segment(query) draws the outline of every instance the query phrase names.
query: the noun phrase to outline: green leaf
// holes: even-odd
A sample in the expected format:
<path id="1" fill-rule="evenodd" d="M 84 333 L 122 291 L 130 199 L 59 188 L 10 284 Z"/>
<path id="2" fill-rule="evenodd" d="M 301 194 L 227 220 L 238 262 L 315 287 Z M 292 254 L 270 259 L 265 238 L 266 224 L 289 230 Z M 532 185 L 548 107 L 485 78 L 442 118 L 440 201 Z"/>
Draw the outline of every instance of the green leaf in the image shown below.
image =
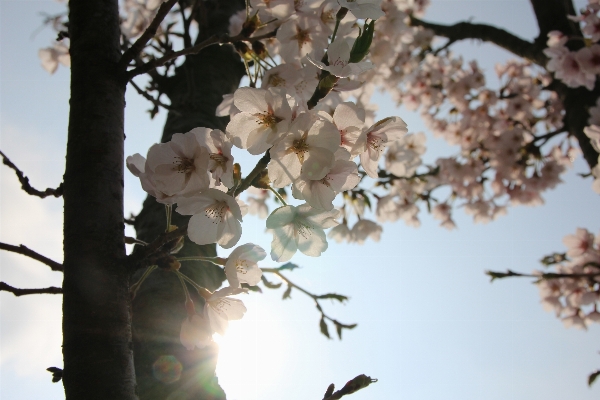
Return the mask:
<path id="1" fill-rule="evenodd" d="M 491 282 L 492 282 L 496 279 L 500 279 L 513 276 L 517 276 L 519 275 L 508 269 L 506 273 L 494 271 L 488 271 L 490 270 L 486 271 L 485 270 L 485 274 L 491 277 Z"/>
<path id="2" fill-rule="evenodd" d="M 279 271 L 284 270 L 293 270 L 301 267 L 293 263 L 289 262 L 285 264 L 277 268 Z"/>
<path id="3" fill-rule="evenodd" d="M 367 206 L 369 210 L 372 210 L 372 205 L 370 199 L 367 195 L 363 194 L 363 198 L 366 206 Z"/>
<path id="4" fill-rule="evenodd" d="M 250 291 L 262 293 L 262 289 L 260 287 L 256 286 L 251 286 L 246 283 L 242 283 L 241 285 L 243 289 L 244 288 L 250 290 Z"/>
<path id="5" fill-rule="evenodd" d="M 355 41 L 351 50 L 350 54 L 349 63 L 356 63 L 362 61 L 369 51 L 372 42 L 374 31 L 374 25 L 375 21 L 371 21 L 370 23 L 365 23 L 364 29 L 361 33 L 359 29 L 359 35 Z"/>
<path id="6" fill-rule="evenodd" d="M 348 300 L 348 297 L 346 296 L 333 293 L 329 293 L 327 294 L 316 296 L 317 299 L 332 299 L 337 300 L 342 303 L 343 303 Z"/>
<path id="7" fill-rule="evenodd" d="M 321 333 L 329 339 L 330 339 L 329 330 L 328 332 L 328 327 L 324 318 L 323 316 L 320 321 L 320 329 Z"/>
<path id="8" fill-rule="evenodd" d="M 262 281 L 265 286 L 266 287 L 270 289 L 276 289 L 280 288 L 282 284 L 281 282 L 276 284 L 272 283 L 266 279 L 264 275 L 260 277 Z"/>
<path id="9" fill-rule="evenodd" d="M 589 375 L 588 380 L 588 386 L 591 386 L 600 375 L 600 370 L 596 370 L 591 374 Z"/>
<path id="10" fill-rule="evenodd" d="M 291 294 L 292 286 L 290 285 L 289 284 L 286 290 L 283 295 L 282 299 L 284 300 L 288 298 L 291 298 Z"/>
<path id="11" fill-rule="evenodd" d="M 543 265 L 548 266 L 562 262 L 566 260 L 567 260 L 566 253 L 554 253 L 546 256 L 541 260 L 540 261 Z"/>
<path id="12" fill-rule="evenodd" d="M 335 324 L 337 333 L 340 340 L 342 340 L 342 329 L 343 329 L 342 325 L 336 322 L 334 322 Z"/>

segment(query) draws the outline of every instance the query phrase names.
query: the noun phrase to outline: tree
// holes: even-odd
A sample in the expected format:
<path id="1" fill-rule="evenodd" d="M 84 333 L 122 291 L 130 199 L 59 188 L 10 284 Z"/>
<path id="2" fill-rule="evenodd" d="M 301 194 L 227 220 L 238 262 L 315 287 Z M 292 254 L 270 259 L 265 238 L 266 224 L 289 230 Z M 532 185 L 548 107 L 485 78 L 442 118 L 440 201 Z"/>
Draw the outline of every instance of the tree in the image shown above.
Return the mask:
<path id="1" fill-rule="evenodd" d="M 121 161 L 112 161 L 112 164 L 102 161 L 101 165 L 96 166 L 90 165 L 90 159 L 92 159 L 85 150 L 75 150 L 76 154 L 82 154 L 85 156 L 79 160 L 80 164 L 76 164 L 73 167 L 68 161 L 67 165 L 67 173 L 65 177 L 65 183 L 64 187 L 65 193 L 65 210 L 70 209 L 76 210 L 79 209 L 86 215 L 76 215 L 73 217 L 69 217 L 73 223 L 68 223 L 65 219 L 65 232 L 71 232 L 70 229 L 83 229 L 87 232 L 97 230 L 96 225 L 93 225 L 93 228 L 82 226 L 81 221 L 89 221 L 90 224 L 95 224 L 93 219 L 89 217 L 89 208 L 83 209 L 75 205 L 80 201 L 86 201 L 84 196 L 80 196 L 79 192 L 82 188 L 89 189 L 88 176 L 101 176 L 102 171 L 107 174 L 106 165 L 114 165 L 108 170 L 109 176 L 107 176 L 107 181 L 114 177 L 114 172 L 120 170 L 117 164 Z M 74 20 L 71 15 L 69 28 L 70 30 L 69 35 L 71 39 L 71 56 L 73 60 L 73 74 L 79 68 L 82 74 L 85 74 L 85 82 L 89 83 L 89 75 L 96 75 L 91 73 L 95 68 L 99 68 L 98 75 L 99 79 L 102 78 L 102 84 L 96 84 L 92 85 L 93 90 L 102 89 L 106 79 L 110 82 L 104 86 L 116 90 L 115 98 L 123 98 L 124 82 L 114 82 L 114 77 L 106 77 L 108 68 L 102 68 L 101 64 L 94 62 L 93 67 L 79 67 L 77 65 L 76 45 L 73 35 L 76 35 L 78 24 L 77 19 Z M 120 312 L 109 311 L 106 307 L 105 303 L 103 303 L 98 311 L 94 312 L 95 317 L 93 321 L 88 321 L 92 324 L 92 328 L 86 328 L 85 325 L 80 321 L 86 321 L 86 318 L 81 317 L 77 314 L 74 315 L 78 322 L 77 324 L 68 322 L 68 318 L 71 312 L 69 309 L 65 309 L 66 326 L 77 330 L 82 329 L 86 332 L 95 331 L 94 326 L 98 326 L 104 329 L 107 325 L 107 323 L 96 317 L 108 311 L 106 317 L 112 322 L 115 316 L 121 316 L 117 320 L 121 327 L 120 329 L 128 329 L 129 324 L 127 320 L 127 312 L 122 309 Z M 186 132 L 197 125 L 206 126 L 212 124 L 204 122 L 198 125 L 197 120 L 186 122 L 185 116 L 178 115 L 173 111 L 172 111 L 165 130 L 165 141 L 169 135 L 175 132 Z M 156 221 L 161 221 L 163 217 L 157 218 L 150 218 L 146 220 L 151 222 L 145 222 L 144 218 L 137 217 L 136 220 L 138 231 L 138 238 L 142 240 L 149 241 L 153 240 L 160 231 Z M 206 49 L 207 52 L 214 52 L 209 54 L 211 58 L 211 62 L 212 66 L 218 65 L 220 69 L 225 68 L 225 66 L 231 66 L 232 70 L 231 72 L 218 76 L 223 76 L 234 80 L 239 78 L 243 72 L 240 67 L 235 67 L 237 62 L 231 57 L 229 61 L 217 64 L 213 61 L 222 55 L 219 55 L 222 53 L 227 54 L 229 51 L 227 47 L 221 47 L 219 53 L 215 55 L 216 47 L 211 47 Z M 123 375 L 127 372 L 132 373 L 131 366 L 126 363 L 118 362 L 118 357 L 110 358 L 114 361 L 118 363 L 121 370 L 117 368 L 108 368 L 102 367 L 101 371 L 93 373 L 94 372 L 87 371 L 83 368 L 77 368 L 84 376 L 88 376 L 92 375 L 97 376 L 101 376 L 108 372 L 113 373 L 120 378 L 114 381 L 123 384 Z M 90 340 L 78 332 L 72 336 L 76 338 L 86 339 L 81 346 L 93 344 L 92 349 L 88 349 L 77 347 L 80 345 L 74 345 L 77 354 L 81 354 L 83 353 L 93 358 L 97 354 L 103 354 L 109 351 L 98 346 L 97 345 L 96 340 Z M 87 237 L 87 234 L 79 233 L 81 234 L 71 234 L 65 235 L 65 269 L 69 265 L 77 264 L 78 265 L 88 265 L 84 262 L 69 261 L 67 254 L 72 254 L 68 251 L 73 251 L 77 254 L 76 250 L 80 251 L 85 250 L 84 254 L 78 257 L 92 257 L 93 253 L 89 252 L 87 247 L 83 247 L 79 244 L 75 246 L 75 250 L 71 250 L 67 251 L 68 245 L 67 246 L 68 237 L 77 237 L 78 239 L 82 237 Z M 102 30 L 99 27 L 97 33 L 103 33 L 95 39 L 100 43 L 96 46 L 87 44 L 81 48 L 87 51 L 97 51 L 103 47 L 109 45 L 111 41 L 107 39 L 104 29 L 111 25 L 100 19 Z M 74 87 L 83 91 L 85 88 L 85 96 L 90 96 L 90 98 L 100 100 L 101 105 L 91 107 L 94 110 L 93 115 L 98 115 L 97 111 L 108 104 L 113 103 L 104 101 L 101 96 L 92 96 L 91 88 L 86 88 L 82 83 L 80 88 L 74 75 L 73 81 Z M 209 90 L 206 92 L 213 94 L 211 97 L 212 107 L 204 103 L 198 108 L 193 108 L 190 110 L 182 110 L 191 113 L 196 120 L 198 116 L 197 110 L 210 110 L 210 107 L 214 108 L 217 102 L 220 102 L 220 93 L 215 90 Z M 180 76 L 185 76 L 185 72 L 179 72 L 182 71 L 186 71 L 189 65 L 194 63 L 195 57 L 188 57 L 185 64 L 178 68 L 178 72 L 174 76 L 179 76 L 179 82 L 183 81 L 184 85 L 189 82 L 189 78 L 183 80 Z M 78 307 L 73 312 L 82 312 L 87 316 L 90 311 L 90 307 L 86 307 L 81 311 L 80 307 L 86 303 L 80 300 L 72 301 L 68 300 L 67 292 L 65 292 L 65 300 L 66 304 L 72 304 Z M 115 243 L 119 243 L 121 248 L 123 247 L 121 243 L 122 241 L 122 236 L 117 235 L 115 239 L 114 238 L 116 234 L 114 221 L 105 229 L 109 229 L 108 233 L 105 234 L 106 237 L 110 237 L 114 239 Z M 71 114 L 73 119 L 71 125 L 76 133 L 77 130 L 77 118 L 86 115 L 84 111 L 73 110 Z M 171 101 L 171 107 L 177 110 L 181 113 L 180 107 L 177 102 L 177 96 L 181 94 L 183 91 L 177 91 L 173 90 L 173 95 L 168 97 Z M 213 290 L 217 288 L 220 283 L 219 281 L 205 282 L 201 279 L 208 279 L 206 278 L 198 278 L 197 282 L 201 283 L 209 289 Z M 100 151 L 101 146 L 93 142 L 87 140 L 80 145 L 88 146 L 92 146 L 92 150 L 94 155 L 97 152 L 104 153 L 104 151 Z M 72 174 L 82 179 L 86 179 L 85 183 L 73 184 L 70 183 L 71 176 L 68 172 L 72 169 L 78 172 Z M 388 184 L 397 179 L 397 176 L 401 176 L 402 172 L 397 175 L 390 175 L 390 174 L 379 176 L 382 182 L 387 182 Z M 95 223 L 101 225 L 110 222 L 110 218 L 100 213 L 96 216 L 93 217 L 99 219 Z M 148 293 L 151 293 L 149 297 L 155 297 L 155 294 L 152 294 L 153 283 L 148 280 L 142 288 Z M 138 303 L 146 307 L 153 307 L 143 298 L 144 292 L 139 292 L 137 299 Z M 222 83 L 218 85 L 218 89 L 228 89 L 227 91 L 231 92 L 237 84 L 237 81 L 232 84 L 224 84 Z M 118 49 L 115 44 L 116 39 L 112 39 L 113 50 L 112 61 L 115 62 L 118 58 Z M 364 192 L 351 192 L 350 197 L 353 200 L 364 198 Z M 111 264 L 118 264 L 123 262 L 124 252 L 115 255 L 115 259 Z M 588 140 L 582 136 L 581 131 L 583 131 L 582 126 L 572 134 L 580 140 Z M 98 289 L 100 293 L 110 294 L 110 301 L 115 301 L 114 291 L 104 290 Z M 148 371 L 148 363 L 146 363 L 146 368 L 138 365 L 136 369 L 138 374 L 143 373 Z M 103 200 L 100 205 L 95 208 L 108 212 L 108 206 Z M 531 152 L 527 153 L 527 157 L 536 157 L 536 148 L 524 149 Z M 114 390 L 109 386 L 103 384 L 101 380 L 97 380 L 102 389 L 103 390 Z M 96 194 L 90 192 L 90 201 L 97 201 L 100 197 Z M 80 10 L 82 18 L 89 12 L 94 15 L 90 9 L 86 7 L 85 10 Z M 122 356 L 127 360 L 130 355 L 129 350 L 124 348 Z M 102 392 L 95 388 L 92 390 L 102 397 L 106 398 L 107 394 Z M 80 62 L 88 61 L 91 59 L 96 59 L 87 55 L 82 57 Z M 101 171 L 91 171 L 86 174 L 83 173 L 88 168 L 100 168 Z M 151 201 L 149 201 L 147 206 L 142 214 L 150 212 L 151 207 Z M 143 339 L 137 342 L 139 346 L 137 349 L 144 349 L 144 341 Z M 111 118 L 119 119 L 119 113 L 114 112 L 110 112 Z M 67 279 L 68 273 L 65 276 L 65 286 L 63 286 L 64 290 L 67 291 L 69 282 Z M 173 334 L 173 323 L 164 325 L 171 331 L 171 337 Z M 432 168 L 425 172 L 428 175 L 434 175 L 435 168 Z M 143 378 L 138 381 L 143 394 L 144 393 Z M 429 204 L 428 193 L 422 193 L 422 199 L 426 200 Z M 136 315 L 143 315 L 144 312 L 142 307 L 142 310 L 136 312 L 134 308 L 134 319 Z M 408 221 L 414 221 L 415 214 L 408 214 Z M 208 20 L 217 24 L 218 24 L 220 18 L 211 18 Z M 86 31 L 92 31 L 88 22 L 84 22 L 84 26 L 86 27 Z M 212 115 L 212 111 L 207 112 L 207 120 L 215 118 Z M 149 332 L 150 335 L 155 334 L 157 328 L 155 325 Z M 117 126 L 117 127 L 111 130 L 111 132 L 118 132 L 123 130 Z M 65 351 L 65 357 L 68 358 L 69 350 L 69 346 L 66 346 Z M 69 197 L 76 204 L 67 206 Z M 64 381 L 67 386 L 69 379 L 77 380 L 77 378 L 72 376 Z M 116 151 L 115 153 L 122 161 L 122 152 Z M 122 389 L 126 392 L 131 390 L 131 386 L 126 386 Z M 157 82 L 160 81 L 158 76 L 156 80 L 159 90 L 164 88 Z M 180 321 L 183 319 L 181 315 L 175 315 L 175 319 Z M 198 100 L 207 102 L 207 96 L 203 96 Z M 98 128 L 105 129 L 106 124 L 98 124 Z M 67 330 L 65 333 L 65 340 L 71 337 Z M 78 188 L 77 190 L 69 189 L 69 185 L 73 185 Z M 94 248 L 101 249 L 101 246 L 92 244 L 91 247 Z M 170 79 L 170 82 L 175 82 L 177 85 L 178 78 Z M 153 308 L 151 313 L 155 318 L 157 314 Z M 198 72 L 199 68 L 197 65 L 191 69 Z M 204 77 L 210 72 L 202 71 L 202 76 Z M 211 79 L 208 83 L 217 83 L 216 79 Z M 84 363 L 92 368 L 95 363 Z M 183 227 L 184 223 L 176 222 L 176 225 Z M 78 103 L 78 107 L 87 104 L 84 102 Z M 114 25 L 116 20 L 113 14 L 112 24 Z M 579 110 L 582 108 L 578 106 L 572 108 L 575 110 Z M 576 98 L 580 100 L 586 96 L 577 96 Z M 77 12 L 72 4 L 72 12 L 78 13 Z M 113 190 L 118 191 L 118 182 Z M 114 349 L 114 347 L 111 343 L 107 348 Z M 155 360 L 155 353 L 149 359 Z M 170 128 L 168 124 L 172 124 L 176 128 Z M 127 288 L 122 287 L 121 290 L 127 292 Z M 105 244 L 105 237 L 103 237 L 103 247 Z M 172 289 L 171 291 L 165 291 L 165 293 L 173 293 Z M 179 300 L 174 300 L 175 303 L 182 302 Z M 123 105 L 117 105 L 121 110 Z M 108 144 L 114 145 L 114 140 Z M 89 279 L 89 274 L 85 274 L 87 275 L 85 279 Z M 74 93 L 72 98 L 76 98 L 76 94 Z M 210 376 L 212 372 L 208 371 L 208 376 Z M 152 392 L 156 393 L 156 389 L 152 389 Z M 570 91 L 570 89 L 563 89 L 560 90 Z M 77 145 L 77 140 L 72 141 Z M 153 274 L 152 277 L 158 276 L 157 274 Z M 164 90 L 168 95 L 168 89 Z M 488 215 L 484 215 L 481 217 L 489 217 Z M 200 353 L 199 357 L 205 357 Z M 123 278 L 118 280 L 120 280 L 122 285 Z M 114 4 L 112 12 L 114 15 Z M 119 218 L 122 218 L 122 211 L 121 213 Z M 222 275 L 221 273 L 220 280 L 223 279 Z M 95 257 L 105 259 L 105 257 L 98 257 Z M 123 303 L 118 305 L 123 307 Z M 185 316 L 185 312 L 182 312 L 183 316 Z M 151 233 L 152 229 L 156 232 Z M 123 268 L 118 269 L 122 272 Z M 89 121 L 84 121 L 88 124 L 89 124 Z M 545 138 L 542 138 L 545 144 Z M 178 308 L 169 308 L 172 310 Z M 176 325 L 177 328 L 176 331 L 180 328 Z M 187 101 L 186 106 L 190 103 Z M 477 213 L 477 209 L 473 210 L 478 214 Z M 111 217 L 115 218 L 116 214 Z M 179 310 L 183 311 L 180 306 Z M 70 375 L 66 374 L 65 378 Z M 170 44 L 166 43 L 166 47 Z M 174 285 L 178 285 L 176 281 Z M 124 296 L 116 296 L 117 298 Z M 180 343 L 176 344 L 180 347 Z M 84 361 L 80 359 L 78 362 Z M 77 383 L 74 387 L 78 387 Z M 592 159 L 593 162 L 593 158 L 587 157 L 585 157 Z M 215 269 L 215 272 L 220 271 Z M 109 284 L 112 288 L 112 283 Z M 69 395 L 68 390 L 66 395 Z M 139 352 L 136 354 L 143 354 Z M 78 159 L 76 156 L 75 161 Z M 224 15 L 228 15 L 226 12 Z M 237 68 L 237 72 L 234 70 Z M 590 166 L 594 166 L 591 163 Z M 69 339 L 68 343 L 71 343 Z M 113 393 L 111 396 L 115 396 Z M 68 155 L 68 160 L 70 156 Z"/>

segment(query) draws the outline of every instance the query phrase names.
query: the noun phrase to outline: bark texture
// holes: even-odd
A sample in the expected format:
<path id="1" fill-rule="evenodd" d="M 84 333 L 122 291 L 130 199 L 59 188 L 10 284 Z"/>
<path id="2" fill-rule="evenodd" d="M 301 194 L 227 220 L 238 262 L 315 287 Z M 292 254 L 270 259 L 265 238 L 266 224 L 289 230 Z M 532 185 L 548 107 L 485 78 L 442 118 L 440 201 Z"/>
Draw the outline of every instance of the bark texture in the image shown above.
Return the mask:
<path id="1" fill-rule="evenodd" d="M 216 346 L 190 351 L 183 347 L 179 338 L 181 324 L 186 317 L 184 302 L 185 298 L 179 281 L 173 273 L 156 269 L 142 285 L 133 303 L 133 318 L 136 372 L 140 399 L 146 400 L 181 399 L 225 399 L 225 394 L 218 384 L 215 373 L 218 350 Z M 161 141 L 168 141 L 174 133 L 184 133 L 196 127 L 218 128 L 224 130 L 227 120 L 215 116 L 216 107 L 222 100 L 222 95 L 234 92 L 245 72 L 239 57 L 229 45 L 220 46 L 216 45 L 207 48 L 197 55 L 187 57 L 182 66 L 177 69 L 175 75 L 157 82 L 170 99 L 174 112 L 169 113 Z M 151 197 L 148 197 L 140 214 L 135 219 L 136 236 L 145 241 L 151 241 L 165 230 L 165 208 Z M 243 7 L 243 2 L 205 3 L 208 8 L 203 15 L 209 17 L 199 22 L 202 29 L 197 42 L 212 34 L 226 31 L 230 14 Z M 208 263 L 198 262 L 184 262 L 181 271 L 209 290 L 216 290 L 225 279 L 222 269 Z M 200 255 L 209 256 L 217 255 L 215 246 L 198 246 L 186 239 L 184 247 L 178 254 L 182 256 Z M 173 224 L 181 227 L 187 225 L 189 217 L 173 212 Z M 197 313 L 202 313 L 203 300 L 192 291 Z"/>
<path id="2" fill-rule="evenodd" d="M 115 67 L 120 57 L 118 0 L 70 0 L 71 92 L 66 167 L 64 178 L 64 268 L 63 295 L 63 348 L 64 364 L 63 381 L 67 399 L 97 400 L 116 399 L 136 399 L 131 333 L 131 315 L 129 289 L 129 276 L 125 266 L 123 207 L 123 128 L 125 83 Z"/>

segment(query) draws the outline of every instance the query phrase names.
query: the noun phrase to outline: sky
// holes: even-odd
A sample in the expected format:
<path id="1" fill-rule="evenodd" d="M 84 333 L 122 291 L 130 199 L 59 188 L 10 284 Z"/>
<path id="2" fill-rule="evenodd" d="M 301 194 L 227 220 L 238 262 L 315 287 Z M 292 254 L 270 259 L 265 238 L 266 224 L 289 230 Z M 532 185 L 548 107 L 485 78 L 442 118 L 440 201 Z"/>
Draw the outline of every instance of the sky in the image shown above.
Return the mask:
<path id="1" fill-rule="evenodd" d="M 587 331 L 565 329 L 560 321 L 542 309 L 536 287 L 528 279 L 490 282 L 484 271 L 511 269 L 527 273 L 540 267 L 539 258 L 555 251 L 565 251 L 561 239 L 581 226 L 597 234 L 600 229 L 599 197 L 590 190 L 591 181 L 576 176 L 587 170 L 580 158 L 564 177 L 565 182 L 546 194 L 543 207 L 509 207 L 508 215 L 486 225 L 477 225 L 459 209 L 454 214 L 458 229 L 449 233 L 425 213 L 421 213 L 421 228 L 406 227 L 402 222 L 385 224 L 381 240 L 360 246 L 333 243 L 319 259 L 297 254 L 292 261 L 302 267 L 288 274 L 291 280 L 315 294 L 337 292 L 351 297 L 344 305 L 322 302 L 327 313 L 342 322 L 359 324 L 353 331 L 344 331 L 343 340 L 328 340 L 318 332 L 319 315 L 309 298 L 294 290 L 290 300 L 281 300 L 283 289 L 242 297 L 249 310 L 243 320 L 232 324 L 222 343 L 218 370 L 219 380 L 231 400 L 320 399 L 330 382 L 340 387 L 350 378 L 363 373 L 379 380 L 351 399 L 464 400 L 525 399 L 529 400 L 598 399 L 600 383 L 591 389 L 586 385 L 587 374 L 600 367 L 600 327 L 594 325 Z M 44 13 L 60 13 L 65 7 L 53 1 L 0 0 L 0 149 L 28 175 L 35 188 L 56 187 L 62 179 L 68 117 L 69 71 L 62 67 L 52 77 L 40 67 L 37 50 L 52 44 L 53 34 L 49 29 L 39 31 Z M 52 295 L 15 297 L 5 292 L 0 293 L 0 399 L 63 399 L 62 385 L 52 383 L 46 367 L 61 366 L 61 297 Z M 0 242 L 25 245 L 57 261 L 62 261 L 62 199 L 39 199 L 23 193 L 13 172 L 4 166 L 0 170 Z M 500 25 L 529 40 L 537 34 L 530 5 L 526 0 L 433 0 L 425 20 L 447 23 L 465 20 Z M 150 145 L 159 139 L 166 115 L 163 111 L 151 122 L 146 111 L 151 105 L 129 89 L 126 112 L 126 154 L 146 153 Z M 15 254 L 0 251 L 0 279 L 16 287 L 60 286 L 62 277 L 45 266 Z M 475 58 L 485 70 L 492 72 L 494 63 L 508 59 L 505 51 L 480 43 L 461 43 L 453 47 L 467 59 Z M 272 237 L 264 232 L 264 221 L 248 216 L 244 218 L 242 243 L 253 242 L 269 250 Z M 378 96 L 379 117 L 398 115 L 408 123 L 410 132 L 427 131 L 417 116 L 395 107 L 388 97 Z M 125 214 L 137 213 L 145 196 L 136 179 L 128 174 L 125 181 Z M 454 153 L 453 149 L 429 135 L 427 160 Z M 242 158 L 244 171 L 253 167 L 251 158 Z M 267 259 L 261 266 L 272 267 L 277 264 Z"/>

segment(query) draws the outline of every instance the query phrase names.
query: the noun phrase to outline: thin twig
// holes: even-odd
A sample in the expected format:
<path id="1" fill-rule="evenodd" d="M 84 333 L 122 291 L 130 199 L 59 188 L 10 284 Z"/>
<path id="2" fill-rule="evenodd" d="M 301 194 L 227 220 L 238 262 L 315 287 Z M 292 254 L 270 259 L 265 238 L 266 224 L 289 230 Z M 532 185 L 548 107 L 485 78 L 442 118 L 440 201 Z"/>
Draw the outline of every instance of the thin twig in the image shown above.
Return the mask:
<path id="1" fill-rule="evenodd" d="M 180 227 L 172 231 L 163 233 L 157 238 L 153 242 L 128 256 L 130 266 L 134 270 L 145 267 L 144 260 L 156 254 L 161 252 L 161 248 L 166 244 L 180 238 L 186 234 L 187 230 L 187 226 Z"/>
<path id="2" fill-rule="evenodd" d="M 166 64 L 170 61 L 182 56 L 187 55 L 196 54 L 205 48 L 214 44 L 220 44 L 233 43 L 239 41 L 248 41 L 252 42 L 273 37 L 275 33 L 271 32 L 266 34 L 255 37 L 246 37 L 241 34 L 233 37 L 213 35 L 194 46 L 170 53 L 158 59 L 154 59 L 131 70 L 126 73 L 127 81 L 138 75 L 148 72 Z"/>
<path id="3" fill-rule="evenodd" d="M 118 70 L 125 71 L 130 62 L 142 52 L 148 42 L 155 36 L 160 25 L 173 6 L 177 3 L 178 0 L 168 0 L 162 4 L 158 10 L 156 15 L 148 27 L 140 37 L 136 41 L 121 57 L 118 63 Z"/>
<path id="4" fill-rule="evenodd" d="M 181 113 L 173 108 L 172 106 L 162 103 L 159 99 L 160 98 L 155 98 L 152 96 L 146 91 L 142 89 L 132 80 L 129 81 L 134 88 L 137 92 L 152 103 L 157 107 L 163 107 L 165 110 L 170 111 L 177 115 L 181 115 Z"/>
<path id="5" fill-rule="evenodd" d="M 4 250 L 24 255 L 31 258 L 43 263 L 47 265 L 54 271 L 63 271 L 63 265 L 48 258 L 34 251 L 23 245 L 16 246 L 0 242 L 0 250 Z"/>
<path id="6" fill-rule="evenodd" d="M 9 285 L 4 282 L 0 282 L 0 291 L 5 291 L 13 293 L 16 296 L 20 296 L 34 294 L 62 294 L 63 292 L 62 288 L 58 287 L 37 288 L 27 289 L 16 288 Z"/>
<path id="7" fill-rule="evenodd" d="M 60 184 L 56 189 L 48 188 L 42 192 L 32 187 L 29 183 L 29 178 L 25 176 L 23 172 L 2 152 L 0 150 L 0 154 L 3 159 L 3 163 L 9 167 L 14 170 L 21 184 L 22 189 L 29 194 L 43 198 L 50 196 L 58 197 L 62 196 L 63 192 L 63 183 Z"/>
<path id="8" fill-rule="evenodd" d="M 330 299 L 336 299 L 341 302 L 347 300 L 346 296 L 329 293 L 324 295 L 316 295 L 297 285 L 284 275 L 280 271 L 278 268 L 261 268 L 262 272 L 273 273 L 286 282 L 288 289 L 294 288 L 309 296 L 314 302 L 317 309 L 321 314 L 321 331 L 325 336 L 330 337 L 324 319 L 331 321 L 336 327 L 338 334 L 341 340 L 341 333 L 342 329 L 353 329 L 357 324 L 344 324 L 329 316 L 324 312 L 320 304 L 319 300 Z"/>
<path id="9" fill-rule="evenodd" d="M 533 144 L 534 143 L 538 141 L 543 140 L 543 142 L 540 146 L 544 144 L 551 138 L 562 133 L 567 132 L 567 129 L 563 127 L 555 131 L 549 132 L 543 135 L 539 136 L 534 136 Z"/>
<path id="10" fill-rule="evenodd" d="M 600 272 L 590 273 L 556 273 L 548 272 L 550 273 L 532 274 L 526 274 L 515 272 L 509 269 L 507 272 L 491 271 L 489 270 L 485 271 L 485 274 L 491 277 L 492 281 L 495 279 L 500 279 L 510 277 L 520 277 L 537 278 L 541 280 L 559 279 L 563 278 L 568 279 L 592 279 L 600 276 Z M 599 263 L 589 262 L 581 266 L 584 267 L 589 266 L 593 266 L 600 269 Z"/>

